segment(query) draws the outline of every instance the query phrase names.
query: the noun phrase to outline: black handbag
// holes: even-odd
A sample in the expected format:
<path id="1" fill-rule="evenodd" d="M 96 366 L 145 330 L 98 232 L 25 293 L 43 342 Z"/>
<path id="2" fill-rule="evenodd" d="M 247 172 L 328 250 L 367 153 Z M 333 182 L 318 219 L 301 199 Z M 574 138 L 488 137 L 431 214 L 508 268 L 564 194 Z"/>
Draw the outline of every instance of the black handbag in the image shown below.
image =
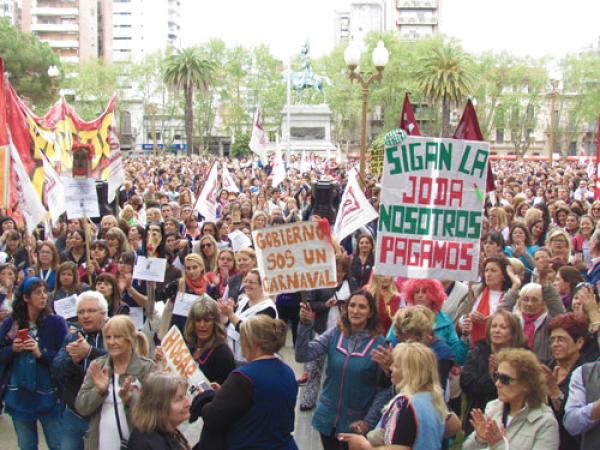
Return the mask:
<path id="1" fill-rule="evenodd" d="M 114 380 L 114 372 L 111 379 L 112 381 L 112 389 L 114 405 L 115 416 L 120 439 L 120 450 L 128 450 L 128 440 L 123 438 L 123 435 L 121 427 L 120 418 L 118 411 L 118 406 L 116 394 L 116 388 Z"/>

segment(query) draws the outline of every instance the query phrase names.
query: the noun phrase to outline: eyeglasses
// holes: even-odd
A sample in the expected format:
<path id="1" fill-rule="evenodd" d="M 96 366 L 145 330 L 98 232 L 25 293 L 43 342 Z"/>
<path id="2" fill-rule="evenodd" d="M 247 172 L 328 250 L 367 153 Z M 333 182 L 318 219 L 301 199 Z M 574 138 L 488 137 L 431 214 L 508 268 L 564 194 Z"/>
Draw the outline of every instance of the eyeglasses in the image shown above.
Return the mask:
<path id="1" fill-rule="evenodd" d="M 499 382 L 503 385 L 508 386 L 511 384 L 511 381 L 515 381 L 518 379 L 511 377 L 507 374 L 500 373 L 496 371 L 493 375 L 493 378 L 494 382 Z"/>
<path id="2" fill-rule="evenodd" d="M 525 296 L 521 298 L 522 303 L 523 302 L 532 303 L 541 302 L 542 300 L 543 299 L 539 297 L 535 297 Z"/>
<path id="3" fill-rule="evenodd" d="M 209 248 L 213 246 L 213 245 L 209 243 L 210 244 L 203 244 L 202 243 L 201 248 Z"/>
<path id="4" fill-rule="evenodd" d="M 562 247 L 566 247 L 567 245 L 567 243 L 562 239 L 553 239 L 555 240 L 551 240 L 550 243 L 560 248 Z"/>
<path id="5" fill-rule="evenodd" d="M 77 315 L 81 315 L 82 316 L 87 314 L 92 315 L 96 313 L 102 311 L 99 309 L 83 309 L 77 311 Z"/>

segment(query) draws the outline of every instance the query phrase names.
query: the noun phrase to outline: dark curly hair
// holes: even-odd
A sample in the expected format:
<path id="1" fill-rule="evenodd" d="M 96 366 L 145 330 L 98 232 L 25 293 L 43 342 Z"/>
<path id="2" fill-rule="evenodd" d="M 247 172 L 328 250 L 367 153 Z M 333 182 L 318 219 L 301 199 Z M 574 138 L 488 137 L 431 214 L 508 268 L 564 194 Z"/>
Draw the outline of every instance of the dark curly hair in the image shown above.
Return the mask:
<path id="1" fill-rule="evenodd" d="M 30 328 L 30 323 L 27 306 L 26 297 L 29 298 L 34 291 L 42 286 L 47 293 L 47 286 L 45 282 L 35 276 L 35 279 L 26 280 L 18 291 L 13 306 L 13 311 L 12 316 L 15 322 L 17 322 L 19 328 Z M 36 325 L 40 326 L 42 321 L 51 313 L 49 303 L 48 301 L 45 308 L 38 317 L 36 321 Z"/>

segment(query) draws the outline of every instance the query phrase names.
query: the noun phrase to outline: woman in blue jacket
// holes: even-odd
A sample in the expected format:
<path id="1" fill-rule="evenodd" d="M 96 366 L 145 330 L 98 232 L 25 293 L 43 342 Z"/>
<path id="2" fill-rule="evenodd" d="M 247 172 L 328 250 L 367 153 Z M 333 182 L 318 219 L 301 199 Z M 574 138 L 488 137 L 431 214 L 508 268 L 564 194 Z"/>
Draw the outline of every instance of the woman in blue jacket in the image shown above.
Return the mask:
<path id="1" fill-rule="evenodd" d="M 40 278 L 32 277 L 24 281 L 21 292 L 13 304 L 13 315 L 6 319 L 0 328 L 0 365 L 7 373 L 8 381 L 5 402 L 7 412 L 12 418 L 20 449 L 38 449 L 37 421 L 41 422 L 48 447 L 52 450 L 60 450 L 61 424 L 61 406 L 57 396 L 56 387 L 50 375 L 50 367 L 62 344 L 67 332 L 67 325 L 62 317 L 51 314 L 48 304 L 47 286 Z"/>
<path id="2" fill-rule="evenodd" d="M 307 303 L 302 303 L 300 315 L 301 322 L 295 347 L 295 355 L 297 362 L 307 362 L 318 358 L 323 355 L 327 355 L 327 366 L 325 372 L 325 381 L 312 422 L 315 429 L 320 433 L 324 450 L 335 450 L 347 447 L 337 439 L 337 434 L 351 432 L 363 434 L 376 426 L 380 411 L 386 398 L 386 391 L 378 387 L 378 367 L 371 357 L 371 352 L 385 341 L 380 332 L 376 302 L 371 293 L 360 289 L 352 294 L 338 324 L 311 341 L 313 330 L 314 315 Z"/>

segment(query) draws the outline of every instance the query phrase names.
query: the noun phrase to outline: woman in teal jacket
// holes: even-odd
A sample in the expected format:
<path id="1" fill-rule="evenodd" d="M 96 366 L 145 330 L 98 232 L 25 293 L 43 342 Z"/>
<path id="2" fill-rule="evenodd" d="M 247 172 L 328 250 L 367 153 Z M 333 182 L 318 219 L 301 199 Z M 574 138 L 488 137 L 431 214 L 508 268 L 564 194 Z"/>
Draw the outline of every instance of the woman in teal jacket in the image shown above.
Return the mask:
<path id="1" fill-rule="evenodd" d="M 386 398 L 386 391 L 378 386 L 380 372 L 377 365 L 371 358 L 372 351 L 385 342 L 381 334 L 377 314 L 376 301 L 368 291 L 360 290 L 352 294 L 337 326 L 330 329 L 312 341 L 314 314 L 306 303 L 302 304 L 300 314 L 301 323 L 298 330 L 295 352 L 297 362 L 306 362 L 314 360 L 323 355 L 327 355 L 327 366 L 325 372 L 325 381 L 312 422 L 314 427 L 320 434 L 324 450 L 336 450 L 347 447 L 336 438 L 339 433 L 350 432 L 364 434 L 375 426 Z"/>

